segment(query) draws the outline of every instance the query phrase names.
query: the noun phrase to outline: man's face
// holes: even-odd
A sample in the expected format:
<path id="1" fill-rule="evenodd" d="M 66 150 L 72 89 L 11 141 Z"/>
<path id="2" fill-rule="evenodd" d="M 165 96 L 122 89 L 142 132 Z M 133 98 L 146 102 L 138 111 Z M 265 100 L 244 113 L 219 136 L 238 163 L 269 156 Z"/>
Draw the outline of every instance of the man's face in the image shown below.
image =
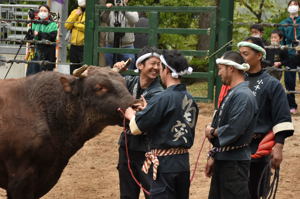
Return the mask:
<path id="1" fill-rule="evenodd" d="M 261 62 L 262 57 L 262 53 L 258 53 L 251 48 L 249 47 L 240 47 L 239 49 L 240 53 L 244 59 L 246 63 L 247 63 L 251 66 L 249 67 L 255 66 L 259 63 Z"/>
<path id="2" fill-rule="evenodd" d="M 276 33 L 272 33 L 271 36 L 271 43 L 274 44 L 272 43 L 276 44 L 275 43 L 279 44 L 281 40 L 278 34 Z"/>
<path id="3" fill-rule="evenodd" d="M 153 56 L 148 59 L 143 63 L 141 63 L 138 67 L 140 71 L 140 76 L 147 77 L 145 78 L 151 79 L 155 79 L 159 75 L 161 66 L 161 62 L 159 58 Z"/>
<path id="4" fill-rule="evenodd" d="M 231 77 L 232 71 L 230 67 L 232 66 L 228 66 L 221 64 L 219 64 L 218 67 L 218 76 L 220 77 L 221 81 L 224 85 L 230 85 L 231 81 Z"/>
<path id="5" fill-rule="evenodd" d="M 252 37 L 262 38 L 262 35 L 263 33 L 256 29 L 251 29 L 250 32 Z"/>

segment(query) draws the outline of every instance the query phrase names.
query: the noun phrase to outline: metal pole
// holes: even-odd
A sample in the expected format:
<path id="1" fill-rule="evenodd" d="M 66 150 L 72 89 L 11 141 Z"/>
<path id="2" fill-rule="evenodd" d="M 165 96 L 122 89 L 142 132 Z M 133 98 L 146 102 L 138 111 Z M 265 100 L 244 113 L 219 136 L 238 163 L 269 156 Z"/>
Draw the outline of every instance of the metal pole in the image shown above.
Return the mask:
<path id="1" fill-rule="evenodd" d="M 218 0 L 217 3 L 218 8 L 217 27 L 217 49 L 219 49 L 227 43 L 232 40 L 232 32 L 233 28 L 232 24 L 233 20 L 234 4 L 234 0 Z M 216 89 L 215 102 L 215 106 L 217 106 L 218 99 L 220 90 L 222 85 L 220 80 L 217 76 L 216 81 Z M 229 50 L 232 47 L 228 47 L 221 50 L 218 54 L 218 56 L 222 55 L 225 51 Z"/>
<path id="2" fill-rule="evenodd" d="M 67 46 L 68 44 L 66 40 L 65 39 L 67 33 L 67 29 L 65 27 L 64 29 L 64 24 L 62 24 L 60 30 L 60 39 L 59 39 L 61 43 L 60 50 L 60 60 L 62 63 L 66 63 L 67 53 Z M 61 21 L 66 21 L 68 17 L 68 10 L 69 0 L 64 0 L 63 9 L 62 7 Z"/>

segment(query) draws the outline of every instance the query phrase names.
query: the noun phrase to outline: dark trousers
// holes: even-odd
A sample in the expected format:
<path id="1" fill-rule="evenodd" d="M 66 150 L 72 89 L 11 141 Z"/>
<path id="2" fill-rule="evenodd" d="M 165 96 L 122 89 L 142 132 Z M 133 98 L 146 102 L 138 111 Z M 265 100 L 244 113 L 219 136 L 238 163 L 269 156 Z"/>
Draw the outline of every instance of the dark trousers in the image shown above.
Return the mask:
<path id="1" fill-rule="evenodd" d="M 120 198 L 123 199 L 139 199 L 140 192 L 140 188 L 136 183 L 132 177 L 130 173 L 128 168 L 125 147 L 119 147 L 119 161 L 117 169 L 118 169 L 119 174 L 120 194 Z M 131 168 L 133 172 L 134 175 L 148 192 L 150 188 L 150 184 L 152 180 L 150 175 L 145 174 L 142 170 L 142 166 L 145 159 L 145 152 L 131 151 L 130 152 Z M 144 194 L 146 199 L 147 199 L 151 198 L 146 194 Z"/>
<path id="2" fill-rule="evenodd" d="M 248 186 L 249 174 L 250 165 L 250 161 L 241 161 L 227 160 L 229 161 L 223 160 L 215 160 L 213 170 L 213 174 L 209 194 L 209 199 L 248 199 L 250 198 Z"/>
<path id="3" fill-rule="evenodd" d="M 152 181 L 152 182 L 150 190 L 150 199 L 187 199 L 189 198 L 190 178 L 189 180 L 190 174 L 190 172 L 178 172 L 176 173 L 158 173 L 156 181 Z"/>
<path id="4" fill-rule="evenodd" d="M 284 80 L 286 89 L 289 91 L 295 91 L 296 83 L 296 72 L 288 72 L 286 71 L 284 75 L 285 79 Z M 295 94 L 287 94 L 288 104 L 289 102 L 290 109 L 294 108 L 297 109 L 297 104 L 295 100 Z M 289 66 L 288 67 L 292 69 L 296 69 L 297 67 L 297 63 L 298 61 L 296 57 L 291 57 L 289 62 Z"/>
<path id="5" fill-rule="evenodd" d="M 270 176 L 271 170 L 268 161 L 258 161 L 256 162 L 252 161 L 250 167 L 250 174 L 249 189 L 251 197 L 251 199 L 259 199 L 258 195 L 261 196 L 266 196 L 267 194 L 267 190 L 269 189 L 270 183 Z"/>
<path id="6" fill-rule="evenodd" d="M 70 50 L 70 62 L 73 63 L 83 63 L 83 54 L 84 46 L 79 46 L 71 45 Z M 74 70 L 82 66 L 82 64 L 77 64 L 75 65 L 70 65 L 70 74 L 72 74 Z"/>

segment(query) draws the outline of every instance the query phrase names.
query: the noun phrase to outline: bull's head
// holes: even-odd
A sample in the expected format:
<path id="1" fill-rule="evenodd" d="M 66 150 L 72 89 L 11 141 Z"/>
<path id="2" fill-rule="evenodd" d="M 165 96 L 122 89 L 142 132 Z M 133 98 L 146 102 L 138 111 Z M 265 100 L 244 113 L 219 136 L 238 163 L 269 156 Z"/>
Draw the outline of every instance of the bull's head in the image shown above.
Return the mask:
<path id="1" fill-rule="evenodd" d="M 118 108 L 125 109 L 130 106 L 134 103 L 134 98 L 130 94 L 125 85 L 125 81 L 119 73 L 114 72 L 109 68 L 98 67 L 92 66 L 84 66 L 76 71 L 73 75 L 79 77 L 73 81 L 68 78 L 62 76 L 60 80 L 63 86 L 64 91 L 73 95 L 79 95 L 81 100 L 81 104 L 84 106 L 84 110 L 91 114 L 90 117 L 98 117 L 107 120 L 108 124 L 119 124 L 120 120 L 120 114 L 117 110 Z"/>

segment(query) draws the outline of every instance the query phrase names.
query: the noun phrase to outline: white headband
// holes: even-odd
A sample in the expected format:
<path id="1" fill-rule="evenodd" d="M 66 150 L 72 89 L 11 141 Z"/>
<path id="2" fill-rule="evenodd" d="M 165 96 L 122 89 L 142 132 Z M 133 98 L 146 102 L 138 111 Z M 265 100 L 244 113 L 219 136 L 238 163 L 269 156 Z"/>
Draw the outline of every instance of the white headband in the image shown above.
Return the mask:
<path id="1" fill-rule="evenodd" d="M 240 64 L 237 63 L 231 60 L 221 58 L 217 58 L 219 59 L 216 59 L 216 63 L 218 64 L 229 65 L 227 66 L 232 66 L 239 70 L 248 71 L 250 69 L 250 65 L 246 63 Z"/>
<path id="2" fill-rule="evenodd" d="M 142 62 L 146 59 L 150 57 L 154 57 L 152 56 L 159 58 L 160 58 L 160 55 L 158 53 L 152 52 L 154 53 L 147 53 L 139 57 L 136 61 L 136 66 L 138 69 L 138 64 L 140 64 Z"/>
<path id="3" fill-rule="evenodd" d="M 239 42 L 237 45 L 238 49 L 240 47 L 249 47 L 258 51 L 262 53 L 263 55 L 264 60 L 266 57 L 266 53 L 265 49 L 260 46 L 253 43 L 252 42 L 242 41 L 243 42 Z"/>
<path id="4" fill-rule="evenodd" d="M 193 70 L 193 68 L 189 67 L 185 70 L 180 72 L 176 72 L 175 68 L 174 70 L 169 64 L 168 65 L 163 55 L 161 55 L 160 58 L 161 62 L 171 70 L 172 72 L 171 74 L 173 78 L 179 78 L 179 76 L 182 76 L 187 74 L 188 75 L 192 74 Z"/>

